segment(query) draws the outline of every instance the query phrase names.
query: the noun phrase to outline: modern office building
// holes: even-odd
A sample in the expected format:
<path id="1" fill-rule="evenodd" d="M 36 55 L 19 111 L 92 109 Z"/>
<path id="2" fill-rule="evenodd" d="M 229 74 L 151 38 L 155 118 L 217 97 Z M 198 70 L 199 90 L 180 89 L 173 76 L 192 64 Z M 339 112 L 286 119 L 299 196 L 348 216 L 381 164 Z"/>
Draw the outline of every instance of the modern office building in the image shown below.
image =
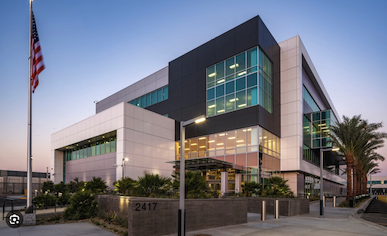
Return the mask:
<path id="1" fill-rule="evenodd" d="M 87 181 L 93 176 L 101 176 L 109 184 L 125 175 L 135 179 L 146 171 L 169 176 L 180 162 L 180 122 L 204 115 L 207 121 L 186 127 L 185 155 L 186 169 L 202 171 L 212 188 L 225 192 L 240 191 L 242 182 L 250 181 L 263 182 L 271 176 L 283 176 L 297 196 L 308 194 L 316 195 L 319 191 L 319 149 L 329 147 L 329 126 L 339 118 L 335 109 L 299 36 L 277 43 L 259 15 L 171 61 L 166 67 L 96 103 L 96 114 L 78 123 L 52 135 L 52 158 L 51 167 L 54 171 L 52 178 L 55 182 L 63 181 L 68 182 L 76 177 Z M 340 175 L 340 159 L 327 150 L 324 160 L 324 190 L 326 194 L 345 194 L 345 176 Z"/>
<path id="2" fill-rule="evenodd" d="M 0 171 L 0 194 L 25 194 L 25 190 L 27 189 L 27 173 L 28 172 L 24 171 L 1 170 Z M 35 193 L 40 193 L 44 182 L 50 178 L 50 174 L 42 172 L 32 172 L 32 191 Z"/>

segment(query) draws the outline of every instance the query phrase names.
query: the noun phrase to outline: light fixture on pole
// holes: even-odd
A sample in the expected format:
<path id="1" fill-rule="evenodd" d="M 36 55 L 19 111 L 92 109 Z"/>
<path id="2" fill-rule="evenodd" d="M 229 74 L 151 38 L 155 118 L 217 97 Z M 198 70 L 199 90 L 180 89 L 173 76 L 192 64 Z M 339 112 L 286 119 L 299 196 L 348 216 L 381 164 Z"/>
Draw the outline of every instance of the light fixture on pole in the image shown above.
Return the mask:
<path id="1" fill-rule="evenodd" d="M 185 126 L 187 126 L 194 123 L 200 123 L 205 121 L 206 117 L 203 115 L 187 121 L 181 121 L 180 124 L 180 194 L 179 201 L 178 222 L 179 222 L 178 227 L 178 236 L 185 236 L 185 208 L 184 204 L 185 192 L 185 154 L 184 156 L 185 148 Z"/>
<path id="2" fill-rule="evenodd" d="M 124 172 L 125 174 L 125 161 L 126 163 L 129 159 L 130 158 L 126 157 L 122 159 L 122 178 L 123 180 L 125 176 Z"/>
<path id="3" fill-rule="evenodd" d="M 335 152 L 341 150 L 338 148 L 334 148 L 330 147 L 332 148 L 320 149 L 320 218 L 324 218 L 324 214 L 323 197 L 323 153 L 326 151 L 331 151 Z"/>

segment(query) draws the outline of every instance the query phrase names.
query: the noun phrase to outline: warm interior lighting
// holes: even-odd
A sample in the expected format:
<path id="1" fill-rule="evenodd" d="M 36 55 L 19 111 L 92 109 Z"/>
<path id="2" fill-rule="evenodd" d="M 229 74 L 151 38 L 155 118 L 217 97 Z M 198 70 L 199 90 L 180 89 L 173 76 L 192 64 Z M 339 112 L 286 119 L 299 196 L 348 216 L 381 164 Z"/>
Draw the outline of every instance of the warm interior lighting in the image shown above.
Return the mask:
<path id="1" fill-rule="evenodd" d="M 340 148 L 336 147 L 338 148 L 334 148 L 331 150 L 335 152 L 340 150 Z"/>
<path id="2" fill-rule="evenodd" d="M 124 160 L 127 161 L 130 159 L 127 157 L 125 157 Z"/>
<path id="3" fill-rule="evenodd" d="M 245 107 L 247 105 L 245 104 L 240 104 L 242 105 L 238 105 L 238 107 Z"/>
<path id="4" fill-rule="evenodd" d="M 208 77 L 213 77 L 217 74 L 215 72 L 210 74 L 209 73 Z"/>
<path id="5" fill-rule="evenodd" d="M 205 121 L 206 119 L 207 118 L 203 117 L 201 118 L 200 118 L 196 120 L 195 119 L 195 123 L 200 123 Z"/>
<path id="6" fill-rule="evenodd" d="M 268 137 L 266 136 L 262 137 L 265 139 Z"/>
<path id="7" fill-rule="evenodd" d="M 217 145 L 218 145 L 220 146 L 225 144 L 221 143 L 217 143 Z"/>
<path id="8" fill-rule="evenodd" d="M 216 141 L 214 140 L 209 140 L 208 143 L 212 143 Z"/>
<path id="9" fill-rule="evenodd" d="M 191 146 L 193 146 L 197 145 L 197 143 L 192 143 Z"/>
<path id="10" fill-rule="evenodd" d="M 235 142 L 239 143 L 244 142 L 244 140 L 238 140 Z"/>
<path id="11" fill-rule="evenodd" d="M 217 82 L 217 83 L 221 83 L 225 81 L 225 79 L 222 79 Z"/>
<path id="12" fill-rule="evenodd" d="M 225 111 L 223 108 L 222 110 L 220 110 L 216 113 L 221 113 Z"/>
<path id="13" fill-rule="evenodd" d="M 247 130 L 247 131 L 251 131 L 253 129 L 250 128 L 248 129 Z"/>
<path id="14" fill-rule="evenodd" d="M 215 106 L 215 104 L 213 105 L 208 106 L 208 108 L 214 108 Z"/>
<path id="15" fill-rule="evenodd" d="M 239 66 L 239 64 L 235 63 L 237 64 L 234 64 L 228 67 L 231 69 L 235 69 L 234 68 Z"/>
<path id="16" fill-rule="evenodd" d="M 205 148 L 207 146 L 199 146 L 199 148 Z"/>
<path id="17" fill-rule="evenodd" d="M 227 139 L 235 139 L 235 137 L 230 137 Z"/>
<path id="18" fill-rule="evenodd" d="M 205 137 L 200 137 L 199 140 L 203 140 L 207 138 Z"/>
<path id="19" fill-rule="evenodd" d="M 237 98 L 232 99 L 228 100 L 231 102 L 234 102 L 235 100 L 238 101 L 240 99 Z"/>
<path id="20" fill-rule="evenodd" d="M 225 134 L 226 133 L 223 133 L 219 134 L 219 136 L 224 136 Z"/>
<path id="21" fill-rule="evenodd" d="M 189 150 L 189 148 L 185 148 L 185 150 Z"/>

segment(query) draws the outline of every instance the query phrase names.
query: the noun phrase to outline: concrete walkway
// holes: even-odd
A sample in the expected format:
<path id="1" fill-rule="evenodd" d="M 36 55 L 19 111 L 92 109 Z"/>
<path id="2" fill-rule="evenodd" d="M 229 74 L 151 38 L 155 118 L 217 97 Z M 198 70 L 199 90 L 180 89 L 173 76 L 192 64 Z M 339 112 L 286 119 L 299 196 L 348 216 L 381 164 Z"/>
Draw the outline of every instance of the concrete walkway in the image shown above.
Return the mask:
<path id="1" fill-rule="evenodd" d="M 48 225 L 28 226 L 24 226 L 17 228 L 10 228 L 2 218 L 0 220 L 0 236 L 52 236 L 76 236 L 74 235 L 81 236 L 79 235 L 88 236 L 116 236 L 116 235 L 99 227 L 89 223 L 85 222 L 78 223 L 60 224 Z M 48 209 L 37 210 L 36 213 L 38 215 L 52 213 L 56 213 L 54 208 Z M 57 208 L 56 212 L 63 212 L 65 208 Z M 6 211 L 5 215 L 8 213 Z"/>
<path id="2" fill-rule="evenodd" d="M 325 210 L 325 218 L 319 218 L 319 203 L 318 201 L 310 203 L 310 213 L 304 215 L 288 217 L 282 217 L 276 220 L 273 215 L 267 215 L 265 223 L 260 220 L 260 214 L 248 214 L 248 223 L 244 224 L 217 228 L 187 232 L 186 235 L 191 236 L 203 234 L 207 234 L 213 236 L 256 236 L 260 235 L 281 236 L 330 236 L 328 235 L 337 236 L 383 236 L 387 235 L 387 227 L 385 227 L 360 219 L 360 215 L 356 214 L 357 209 L 343 208 L 332 208 L 332 202 L 328 199 Z"/>

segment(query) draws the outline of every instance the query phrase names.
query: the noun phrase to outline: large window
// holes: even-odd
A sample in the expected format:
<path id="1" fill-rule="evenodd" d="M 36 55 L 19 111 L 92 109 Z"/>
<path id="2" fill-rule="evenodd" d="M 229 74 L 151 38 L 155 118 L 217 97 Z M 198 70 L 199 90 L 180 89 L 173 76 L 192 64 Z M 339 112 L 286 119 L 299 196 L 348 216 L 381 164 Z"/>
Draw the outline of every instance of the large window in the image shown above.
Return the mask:
<path id="1" fill-rule="evenodd" d="M 307 87 L 303 86 L 303 98 L 312 110 L 314 112 L 316 112 L 321 110 L 309 92 L 306 88 Z"/>
<path id="2" fill-rule="evenodd" d="M 108 133 L 104 134 L 76 143 L 67 146 L 61 149 L 64 151 L 64 160 L 67 161 L 75 160 L 103 154 L 114 152 L 116 152 L 116 130 Z"/>
<path id="3" fill-rule="evenodd" d="M 144 95 L 140 97 L 128 102 L 129 103 L 136 106 L 144 108 L 168 99 L 168 86 L 165 86 L 165 87 L 158 89 L 150 93 Z"/>
<path id="4" fill-rule="evenodd" d="M 217 64 L 207 68 L 207 117 L 209 117 L 260 104 L 264 108 L 272 114 L 272 63 L 264 53 L 260 49 L 256 47 L 221 62 Z"/>

